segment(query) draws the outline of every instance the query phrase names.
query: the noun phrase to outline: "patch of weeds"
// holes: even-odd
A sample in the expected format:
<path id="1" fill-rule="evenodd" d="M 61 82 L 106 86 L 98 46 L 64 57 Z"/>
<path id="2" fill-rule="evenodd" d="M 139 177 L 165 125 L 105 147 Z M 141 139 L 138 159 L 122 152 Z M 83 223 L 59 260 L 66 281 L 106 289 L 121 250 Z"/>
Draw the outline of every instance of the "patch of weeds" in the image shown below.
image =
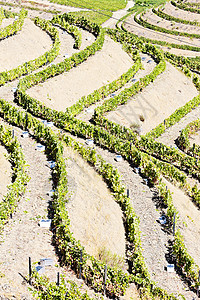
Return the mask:
<path id="1" fill-rule="evenodd" d="M 104 247 L 103 247 L 99 249 L 98 254 L 98 259 L 102 261 L 103 263 L 107 264 L 111 267 L 116 268 L 122 268 L 124 264 L 124 257 L 116 254 L 111 253 L 111 252 Z"/>

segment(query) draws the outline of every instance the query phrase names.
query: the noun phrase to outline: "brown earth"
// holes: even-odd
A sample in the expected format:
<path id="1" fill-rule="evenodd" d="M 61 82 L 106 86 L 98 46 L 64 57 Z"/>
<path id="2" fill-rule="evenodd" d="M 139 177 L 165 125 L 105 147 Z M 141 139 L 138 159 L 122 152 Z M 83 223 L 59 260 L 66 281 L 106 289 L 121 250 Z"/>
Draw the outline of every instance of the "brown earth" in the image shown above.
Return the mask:
<path id="1" fill-rule="evenodd" d="M 155 127 L 159 124 L 166 118 L 170 116 L 177 108 L 182 106 L 195 96 L 199 95 L 197 91 L 189 78 L 188 78 L 181 72 L 171 65 L 172 64 L 167 63 L 166 70 L 156 78 L 154 82 L 145 88 L 142 92 L 133 97 L 126 105 L 120 106 L 114 111 L 108 113 L 107 118 L 112 121 L 112 120 L 124 126 L 129 127 L 135 124 L 139 124 L 142 130 L 142 134 L 146 133 Z M 140 121 L 140 116 L 144 116 L 144 121 Z"/>
<path id="2" fill-rule="evenodd" d="M 42 102 L 49 107 L 61 111 L 65 111 L 65 109 L 75 103 L 80 98 L 89 94 L 107 83 L 111 82 L 117 78 L 131 67 L 132 61 L 128 54 L 123 51 L 121 45 L 115 42 L 106 36 L 104 45 L 101 51 L 99 51 L 93 56 L 88 58 L 88 60 L 75 68 L 66 73 L 57 76 L 48 80 L 42 84 L 33 87 L 26 92 L 34 98 L 39 98 L 41 102 Z"/>

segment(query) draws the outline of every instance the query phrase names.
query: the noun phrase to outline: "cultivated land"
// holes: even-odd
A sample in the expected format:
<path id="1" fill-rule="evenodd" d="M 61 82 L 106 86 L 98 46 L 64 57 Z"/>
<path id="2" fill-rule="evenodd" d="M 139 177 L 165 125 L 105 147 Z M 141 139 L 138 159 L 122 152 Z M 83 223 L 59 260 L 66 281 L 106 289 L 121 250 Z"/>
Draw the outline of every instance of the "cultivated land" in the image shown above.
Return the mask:
<path id="1" fill-rule="evenodd" d="M 45 26 L 47 20 L 51 20 L 56 10 L 60 13 L 76 12 L 76 18 L 79 14 L 79 9 L 64 5 L 63 1 L 6 1 L 2 7 L 5 14 L 1 24 L 0 71 L 0 121 L 3 126 L 0 132 L 0 160 L 1 172 L 0 195 L 0 226 L 1 230 L 0 253 L 0 299 L 33 299 L 37 297 L 28 289 L 32 286 L 39 299 L 117 299 L 142 299 L 198 299 L 198 273 L 200 265 L 199 253 L 200 241 L 199 205 L 200 201 L 199 141 L 199 89 L 200 51 L 199 38 L 185 35 L 199 33 L 199 25 L 190 22 L 200 22 L 197 6 L 187 4 L 181 9 L 169 2 L 162 6 L 162 12 L 174 19 L 168 20 L 159 16 L 149 7 L 144 14 L 135 15 L 133 2 L 114 1 L 108 5 L 107 1 L 98 1 L 97 8 L 114 17 L 103 24 L 103 28 L 107 29 L 105 35 L 98 26 L 89 23 L 60 17 L 50 25 L 57 30 L 57 37 L 51 37 L 46 31 L 35 25 L 32 18 L 39 16 Z M 40 279 L 37 272 L 32 273 L 30 282 L 28 263 L 31 256 L 32 272 L 41 258 L 51 258 L 54 265 L 45 267 Z M 132 11 L 124 21 L 119 22 L 117 32 L 108 29 L 115 27 L 116 19 L 126 15 L 127 9 L 132 7 Z M 9 28 L 22 19 L 22 28 L 12 35 Z M 50 228 L 42 228 L 41 220 L 51 220 Z M 17 19 L 8 16 L 8 10 L 19 14 Z M 79 50 L 75 45 L 82 37 Z M 169 272 L 169 265 L 173 265 L 175 271 Z M 29 11 L 22 17 L 23 7 Z M 30 132 L 28 137 L 24 137 L 24 131 Z M 45 151 L 39 151 L 41 145 L 45 146 Z M 191 6 L 196 12 L 188 11 Z M 97 22 L 105 22 L 102 17 Z M 43 277 L 49 278 L 45 283 Z"/>
<path id="2" fill-rule="evenodd" d="M 171 115 L 174 111 L 185 104 L 194 97 L 198 95 L 197 91 L 189 78 L 185 77 L 184 74 L 168 63 L 167 64 L 166 70 L 161 74 L 158 77 L 152 84 L 148 86 L 140 93 L 133 97 L 127 104 L 120 107 L 115 111 L 108 113 L 107 117 L 109 120 L 113 120 L 123 126 L 129 127 L 135 123 L 142 127 L 142 135 L 147 133 L 158 125 Z M 144 121 L 140 121 L 140 116 L 144 116 Z M 136 73 L 136 78 L 138 78 Z"/>
<path id="3" fill-rule="evenodd" d="M 65 73 L 47 81 L 42 85 L 31 88 L 28 92 L 30 96 L 35 98 L 39 95 L 40 100 L 48 106 L 59 111 L 65 111 L 66 108 L 76 103 L 77 99 L 81 98 L 82 96 L 86 96 L 92 92 L 105 84 L 113 81 L 130 68 L 132 64 L 131 58 L 123 51 L 121 45 L 117 44 L 109 38 L 106 38 L 103 48 L 94 56 L 88 59 L 87 61 L 76 68 L 65 74 Z M 97 79 L 93 74 L 98 74 Z M 92 38 L 88 37 L 90 41 L 91 44 Z"/>

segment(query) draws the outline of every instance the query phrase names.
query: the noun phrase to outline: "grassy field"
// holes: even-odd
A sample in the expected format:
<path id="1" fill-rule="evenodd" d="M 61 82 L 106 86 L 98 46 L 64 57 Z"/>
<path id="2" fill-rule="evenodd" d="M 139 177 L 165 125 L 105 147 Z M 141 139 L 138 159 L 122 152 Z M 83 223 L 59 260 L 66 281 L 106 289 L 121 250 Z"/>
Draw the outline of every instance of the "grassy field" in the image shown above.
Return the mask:
<path id="1" fill-rule="evenodd" d="M 110 18 L 112 16 L 112 12 L 110 11 L 94 12 L 96 11 L 82 11 L 78 12 L 74 12 L 69 14 L 72 15 L 81 17 L 83 16 L 90 20 L 92 22 L 94 22 L 98 24 L 99 25 L 100 25 Z"/>
<path id="2" fill-rule="evenodd" d="M 115 11 L 121 9 L 122 9 L 126 6 L 127 0 L 89 0 L 85 1 L 79 0 L 49 0 L 52 2 L 64 5 L 89 9 L 93 9 L 107 11 Z"/>

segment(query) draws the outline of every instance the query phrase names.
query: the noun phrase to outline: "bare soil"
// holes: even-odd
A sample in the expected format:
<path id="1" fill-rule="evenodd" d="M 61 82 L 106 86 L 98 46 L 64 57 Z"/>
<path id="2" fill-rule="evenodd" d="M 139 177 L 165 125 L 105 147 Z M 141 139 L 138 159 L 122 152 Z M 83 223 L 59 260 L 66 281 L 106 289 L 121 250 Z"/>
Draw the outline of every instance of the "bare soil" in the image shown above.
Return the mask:
<path id="1" fill-rule="evenodd" d="M 155 127 L 159 124 L 166 118 L 170 116 L 177 108 L 182 106 L 191 99 L 198 94 L 190 79 L 188 78 L 181 72 L 171 65 L 172 64 L 167 63 L 166 70 L 156 78 L 154 82 L 145 88 L 143 91 L 132 98 L 130 100 L 126 105 L 120 106 L 114 111 L 108 113 L 107 118 L 112 121 L 113 120 L 118 123 L 124 126 L 129 127 L 134 124 L 139 124 L 142 130 L 142 134 L 146 133 Z M 144 122 L 140 121 L 140 116 L 144 116 Z"/>
<path id="2" fill-rule="evenodd" d="M 37 26 L 31 20 L 26 18 L 23 25 L 22 30 L 17 33 L 17 34 L 10 37 L 1 41 L 0 54 L 0 72 L 12 69 L 28 61 L 36 58 L 43 54 L 51 49 L 52 45 L 52 41 L 50 37 L 46 32 L 42 30 Z"/>
<path id="3" fill-rule="evenodd" d="M 100 253 L 105 249 L 112 254 L 117 254 L 118 256 L 125 257 L 125 236 L 122 218 L 122 213 L 120 208 L 114 199 L 106 185 L 106 183 L 102 181 L 102 177 L 95 172 L 93 168 L 88 165 L 79 155 L 75 153 L 69 148 L 65 148 L 64 155 L 67 159 L 66 163 L 68 175 L 69 188 L 72 195 L 67 206 L 71 222 L 71 229 L 76 239 L 80 241 L 88 253 L 98 258 Z"/>
<path id="4" fill-rule="evenodd" d="M 0 29 L 2 29 L 6 27 L 14 22 L 14 19 L 12 18 L 4 18 L 2 21 L 1 26 L 0 24 Z"/>
<path id="5" fill-rule="evenodd" d="M 88 58 L 88 60 L 75 68 L 66 73 L 57 76 L 48 80 L 44 83 L 37 86 L 33 87 L 26 92 L 34 98 L 39 98 L 41 102 L 42 102 L 49 107 L 61 111 L 65 111 L 65 109 L 75 103 L 80 98 L 89 94 L 95 90 L 117 78 L 131 67 L 132 61 L 128 54 L 123 51 L 121 45 L 115 42 L 106 36 L 104 45 L 101 51 L 99 51 L 93 56 Z"/>
<path id="6" fill-rule="evenodd" d="M 193 143 L 200 146 L 200 132 L 199 131 L 195 133 L 196 134 L 191 135 L 189 139 L 192 146 Z"/>

